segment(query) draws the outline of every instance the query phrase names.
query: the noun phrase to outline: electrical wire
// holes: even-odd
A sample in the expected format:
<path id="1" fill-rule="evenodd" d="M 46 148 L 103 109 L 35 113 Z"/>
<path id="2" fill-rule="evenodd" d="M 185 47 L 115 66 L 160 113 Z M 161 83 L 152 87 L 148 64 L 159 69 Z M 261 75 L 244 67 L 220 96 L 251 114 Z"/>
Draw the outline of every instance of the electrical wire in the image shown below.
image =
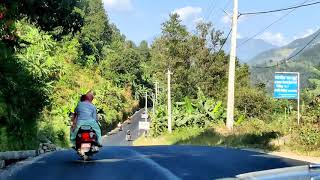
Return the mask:
<path id="1" fill-rule="evenodd" d="M 231 0 L 228 0 L 224 8 L 225 9 L 227 9 L 231 2 Z"/>
<path id="2" fill-rule="evenodd" d="M 218 55 L 219 54 L 226 43 L 232 31 L 232 29 L 230 29 L 224 41 L 220 47 L 218 51 L 214 57 L 213 60 L 214 61 Z"/>
<path id="3" fill-rule="evenodd" d="M 226 10 L 229 6 L 231 2 L 231 0 L 228 0 L 222 10 L 221 8 L 220 11 L 221 9 L 220 13 L 218 13 L 217 12 L 217 16 L 213 16 L 212 18 L 213 20 L 218 18 L 216 17 L 220 17 L 218 15 L 219 14 L 222 12 L 225 12 Z"/>
<path id="4" fill-rule="evenodd" d="M 297 9 L 292 9 L 292 10 L 280 17 L 264 28 L 253 35 L 241 43 L 242 44 L 237 45 L 237 49 L 238 48 L 242 46 L 248 42 L 249 41 L 253 39 L 265 31 L 269 28 L 283 19 L 296 10 Z M 300 6 L 304 4 L 310 0 L 307 0 L 303 2 L 300 5 Z M 242 14 L 239 14 L 239 18 L 241 15 Z"/>
<path id="5" fill-rule="evenodd" d="M 208 8 L 208 13 L 206 17 L 205 15 L 205 20 L 208 20 L 212 14 L 215 9 L 216 9 L 217 3 L 213 3 L 215 2 L 213 1 L 212 0 L 213 4 L 212 3 L 211 7 Z"/>
<path id="6" fill-rule="evenodd" d="M 303 7 L 315 5 L 320 3 L 320 1 L 316 1 L 318 2 L 314 2 L 312 3 L 299 5 L 286 8 L 276 9 L 277 10 L 262 11 L 254 12 L 240 13 L 240 16 L 247 15 L 257 15 L 271 13 L 282 11 L 286 11 L 288 10 L 295 9 Z"/>
<path id="7" fill-rule="evenodd" d="M 217 52 L 220 52 L 224 46 L 228 39 L 232 31 L 232 29 L 230 29 L 228 33 L 226 38 L 225 39 L 223 43 L 220 47 L 219 51 Z"/>

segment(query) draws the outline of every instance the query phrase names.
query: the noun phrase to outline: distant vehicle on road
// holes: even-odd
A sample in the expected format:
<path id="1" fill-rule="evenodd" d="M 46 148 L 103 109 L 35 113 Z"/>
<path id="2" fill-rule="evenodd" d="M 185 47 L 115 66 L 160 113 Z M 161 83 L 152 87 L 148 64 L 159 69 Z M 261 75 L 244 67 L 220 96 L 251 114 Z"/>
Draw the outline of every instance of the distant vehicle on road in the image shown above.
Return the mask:
<path id="1" fill-rule="evenodd" d="M 127 141 L 131 141 L 132 140 L 131 131 L 129 130 L 127 130 L 126 135 L 126 139 Z"/>
<path id="2" fill-rule="evenodd" d="M 131 117 L 130 117 L 127 119 L 127 123 L 130 124 L 131 124 Z"/>
<path id="3" fill-rule="evenodd" d="M 148 117 L 148 113 L 144 112 L 141 114 L 141 118 L 143 119 L 147 119 Z"/>
<path id="4" fill-rule="evenodd" d="M 120 132 L 121 130 L 122 132 L 123 127 L 122 129 L 122 123 L 120 121 L 117 126 Z"/>

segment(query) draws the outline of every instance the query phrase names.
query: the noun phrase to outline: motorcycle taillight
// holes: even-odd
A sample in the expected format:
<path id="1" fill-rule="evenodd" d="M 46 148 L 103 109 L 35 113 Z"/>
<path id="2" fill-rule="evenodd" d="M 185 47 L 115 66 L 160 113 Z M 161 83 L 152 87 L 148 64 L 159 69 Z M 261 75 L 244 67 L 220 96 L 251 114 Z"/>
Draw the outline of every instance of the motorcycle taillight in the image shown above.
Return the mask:
<path id="1" fill-rule="evenodd" d="M 87 141 L 91 140 L 89 132 L 84 132 L 82 133 L 81 134 L 81 138 L 83 141 Z"/>

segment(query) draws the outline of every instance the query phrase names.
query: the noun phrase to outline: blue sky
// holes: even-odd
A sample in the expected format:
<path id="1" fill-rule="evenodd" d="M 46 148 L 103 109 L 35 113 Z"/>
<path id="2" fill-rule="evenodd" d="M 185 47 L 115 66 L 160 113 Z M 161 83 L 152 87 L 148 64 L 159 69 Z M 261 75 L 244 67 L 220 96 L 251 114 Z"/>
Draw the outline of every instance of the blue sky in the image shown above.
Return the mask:
<path id="1" fill-rule="evenodd" d="M 129 39 L 137 43 L 144 39 L 150 41 L 155 37 L 161 33 L 161 25 L 168 17 L 169 13 L 176 12 L 180 15 L 185 25 L 192 31 L 197 21 L 202 20 L 211 21 L 216 28 L 228 32 L 230 25 L 230 19 L 227 14 L 223 12 L 223 10 L 232 15 L 233 0 L 143 0 L 103 0 L 104 5 L 111 22 L 115 23 L 120 30 Z M 298 9 L 288 15 L 279 22 L 275 24 L 259 35 L 257 38 L 262 39 L 272 44 L 279 46 L 286 44 L 297 38 L 303 37 L 308 35 L 320 28 L 320 4 L 311 6 Z M 280 17 L 289 12 L 287 11 L 264 15 L 254 16 L 244 16 L 239 19 L 238 34 L 238 38 L 250 37 L 264 28 Z M 317 2 L 314 0 L 239 0 L 239 12 L 247 12 L 269 10 L 287 7 L 301 4 L 306 1 L 306 3 Z"/>

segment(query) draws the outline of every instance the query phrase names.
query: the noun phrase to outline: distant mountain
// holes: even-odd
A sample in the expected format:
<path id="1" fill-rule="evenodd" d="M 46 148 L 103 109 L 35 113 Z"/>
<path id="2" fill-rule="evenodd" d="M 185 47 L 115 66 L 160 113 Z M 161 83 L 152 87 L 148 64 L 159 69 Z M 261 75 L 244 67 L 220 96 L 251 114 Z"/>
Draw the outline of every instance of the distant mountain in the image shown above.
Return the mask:
<path id="1" fill-rule="evenodd" d="M 286 63 L 281 63 L 277 66 L 269 68 L 263 68 L 265 67 L 275 65 L 280 61 L 285 59 L 295 54 L 300 50 L 312 39 L 313 39 L 320 30 L 307 37 L 295 40 L 287 45 L 282 47 L 269 50 L 261 53 L 248 62 L 251 67 L 251 78 L 254 84 L 265 84 L 268 91 L 272 93 L 273 85 L 273 80 L 274 72 L 278 71 L 287 72 L 300 72 L 301 78 L 301 88 L 310 87 L 311 83 L 309 81 L 310 78 L 319 78 L 320 76 L 319 71 L 315 68 L 319 68 L 320 64 L 320 37 L 317 37 L 310 45 L 294 58 Z"/>
<path id="2" fill-rule="evenodd" d="M 315 36 L 320 30 L 318 30 L 318 31 L 311 35 L 304 38 L 298 39 L 295 40 L 287 45 L 262 52 L 248 61 L 248 64 L 253 65 L 260 65 L 264 64 L 265 65 L 276 64 L 277 62 L 287 58 L 294 54 L 306 45 L 311 39 L 315 37 Z M 308 49 L 312 48 L 316 44 L 320 43 L 320 36 L 319 36 L 308 47 Z"/>
<path id="3" fill-rule="evenodd" d="M 246 63 L 255 56 L 264 51 L 275 48 L 277 47 L 261 39 L 250 39 L 252 40 L 248 41 L 247 42 L 248 38 L 243 38 L 241 39 L 237 39 L 237 43 L 239 47 L 237 49 L 237 56 L 240 60 L 242 63 Z M 223 49 L 228 53 L 230 52 L 230 41 L 228 41 L 224 47 Z M 241 44 L 245 42 L 245 44 L 241 45 Z"/>

